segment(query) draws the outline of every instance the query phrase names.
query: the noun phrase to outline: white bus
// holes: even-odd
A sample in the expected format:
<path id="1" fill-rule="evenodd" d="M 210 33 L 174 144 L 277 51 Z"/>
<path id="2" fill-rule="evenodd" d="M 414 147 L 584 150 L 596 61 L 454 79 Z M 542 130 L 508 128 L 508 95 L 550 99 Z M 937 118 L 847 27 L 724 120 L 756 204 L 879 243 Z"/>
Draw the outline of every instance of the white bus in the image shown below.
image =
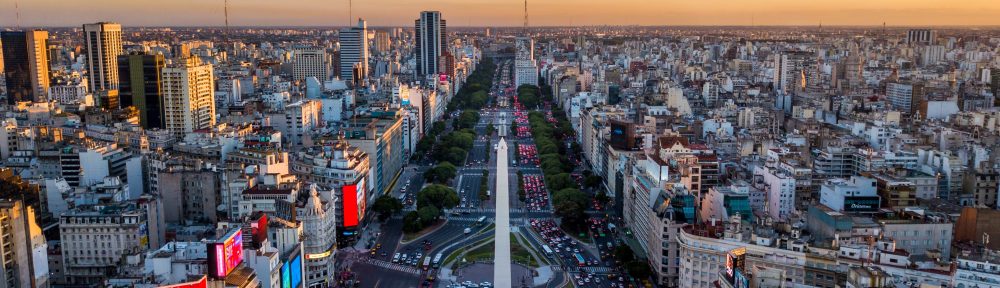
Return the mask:
<path id="1" fill-rule="evenodd" d="M 481 225 L 485 223 L 486 217 L 487 216 L 481 216 L 477 221 L 477 225 Z"/>
<path id="2" fill-rule="evenodd" d="M 547 245 L 542 245 L 543 250 L 546 255 L 552 255 L 554 253 L 551 248 Z"/>
<path id="3" fill-rule="evenodd" d="M 422 267 L 425 271 L 430 269 L 431 257 L 432 256 L 426 256 L 424 259 Z"/>
<path id="4" fill-rule="evenodd" d="M 437 253 L 439 254 L 436 254 L 432 261 L 432 264 L 434 268 L 438 268 L 440 265 L 441 257 L 442 259 L 443 255 L 442 253 Z"/>

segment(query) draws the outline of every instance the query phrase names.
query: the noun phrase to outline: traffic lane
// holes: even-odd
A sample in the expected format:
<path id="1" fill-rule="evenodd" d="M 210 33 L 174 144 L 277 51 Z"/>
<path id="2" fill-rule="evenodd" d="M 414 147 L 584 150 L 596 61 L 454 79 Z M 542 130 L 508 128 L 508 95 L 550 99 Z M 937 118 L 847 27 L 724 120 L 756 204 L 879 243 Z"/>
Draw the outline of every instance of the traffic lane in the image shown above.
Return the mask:
<path id="1" fill-rule="evenodd" d="M 402 237 L 402 228 L 403 224 L 401 219 L 390 219 L 385 223 L 384 223 L 381 229 L 382 233 L 379 237 L 377 243 L 382 244 L 378 257 L 384 260 L 387 257 L 391 258 L 396 251 L 401 237 Z M 381 255 L 381 251 L 387 252 L 385 256 Z"/>
<path id="2" fill-rule="evenodd" d="M 421 279 L 418 275 L 408 273 L 380 267 L 367 263 L 356 262 L 351 266 L 351 270 L 355 272 L 360 282 L 360 287 L 371 288 L 378 287 L 382 288 L 391 287 L 416 287 Z"/>
<path id="3" fill-rule="evenodd" d="M 458 207 L 466 206 L 463 208 L 479 208 L 481 202 L 479 198 L 480 186 L 482 179 L 482 170 L 471 170 L 470 173 L 465 174 L 462 179 L 460 184 L 461 190 L 459 193 L 461 203 Z"/>

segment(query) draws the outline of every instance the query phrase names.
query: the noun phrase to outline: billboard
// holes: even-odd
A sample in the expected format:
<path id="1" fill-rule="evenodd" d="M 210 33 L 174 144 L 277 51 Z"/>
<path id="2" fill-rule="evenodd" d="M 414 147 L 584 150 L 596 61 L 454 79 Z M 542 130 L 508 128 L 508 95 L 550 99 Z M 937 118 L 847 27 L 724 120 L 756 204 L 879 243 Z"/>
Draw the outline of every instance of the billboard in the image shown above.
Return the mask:
<path id="1" fill-rule="evenodd" d="M 281 288 L 297 288 L 301 287 L 302 283 L 302 258 L 300 254 L 296 254 L 292 259 L 284 263 L 280 269 L 281 275 Z"/>
<path id="2" fill-rule="evenodd" d="M 199 280 L 177 284 L 171 285 L 161 286 L 157 286 L 160 288 L 207 288 L 207 278 L 206 276 L 202 276 Z"/>
<path id="3" fill-rule="evenodd" d="M 740 248 L 732 249 L 727 253 L 726 264 L 726 274 L 727 280 L 732 284 L 735 279 L 735 275 L 736 271 L 744 269 L 745 263 L 745 258 L 746 250 L 745 246 Z"/>
<path id="4" fill-rule="evenodd" d="M 236 228 L 221 239 L 213 243 L 208 244 L 209 274 L 216 278 L 224 278 L 242 262 L 243 258 L 243 245 L 242 230 Z"/>
<path id="5" fill-rule="evenodd" d="M 250 223 L 251 227 L 251 238 L 254 244 L 254 248 L 260 248 L 262 243 L 267 240 L 267 230 L 268 224 L 267 214 L 261 212 L 258 219 Z"/>
<path id="6" fill-rule="evenodd" d="M 747 277 L 743 274 L 742 269 L 736 269 L 735 272 L 734 281 L 733 286 L 736 288 L 749 288 L 749 281 Z"/>
<path id="7" fill-rule="evenodd" d="M 875 212 L 879 210 L 880 204 L 880 196 L 848 196 L 844 198 L 844 206 L 843 210 L 849 212 Z"/>
<path id="8" fill-rule="evenodd" d="M 356 184 L 343 186 L 341 195 L 344 214 L 344 227 L 356 227 L 363 218 L 366 211 L 366 194 L 365 179 L 363 178 Z"/>

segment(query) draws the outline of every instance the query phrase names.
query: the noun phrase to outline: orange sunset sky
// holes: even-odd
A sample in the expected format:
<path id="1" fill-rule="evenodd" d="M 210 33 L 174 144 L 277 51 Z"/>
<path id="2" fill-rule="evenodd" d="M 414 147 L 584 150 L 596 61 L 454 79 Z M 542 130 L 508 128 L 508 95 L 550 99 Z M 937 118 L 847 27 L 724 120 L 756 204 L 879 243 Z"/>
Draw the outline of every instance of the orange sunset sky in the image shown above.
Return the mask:
<path id="1" fill-rule="evenodd" d="M 752 25 L 834 25 L 881 25 L 883 21 L 892 26 L 965 25 L 1000 25 L 1000 0 L 717 0 L 529 0 L 530 25 L 535 26 L 578 25 Z M 83 23 L 102 21 L 115 21 L 127 26 L 221 26 L 223 22 L 223 0 L 0 0 L 0 26 L 8 27 L 16 25 L 15 2 L 20 6 L 22 26 L 78 26 Z M 371 26 L 410 26 L 420 10 L 440 10 L 451 26 L 521 26 L 524 0 L 353 0 L 353 16 L 366 18 Z M 342 26 L 348 23 L 348 0 L 230 0 L 230 22 L 236 26 Z"/>

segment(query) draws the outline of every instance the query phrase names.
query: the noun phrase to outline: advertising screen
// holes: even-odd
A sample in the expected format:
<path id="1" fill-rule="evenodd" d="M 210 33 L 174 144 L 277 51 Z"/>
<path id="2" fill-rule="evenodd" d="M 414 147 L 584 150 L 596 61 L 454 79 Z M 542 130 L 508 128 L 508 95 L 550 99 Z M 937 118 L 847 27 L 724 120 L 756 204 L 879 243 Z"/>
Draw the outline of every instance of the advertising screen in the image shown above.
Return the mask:
<path id="1" fill-rule="evenodd" d="M 844 211 L 857 212 L 874 212 L 879 210 L 880 204 L 880 196 L 849 196 L 844 198 Z"/>
<path id="2" fill-rule="evenodd" d="M 202 276 L 202 278 L 196 281 L 164 286 L 158 286 L 161 288 L 207 288 L 207 278 L 206 276 Z"/>
<path id="3" fill-rule="evenodd" d="M 209 245 L 209 271 L 211 275 L 217 278 L 224 278 L 243 261 L 243 249 L 242 230 L 238 229 L 234 230 L 218 241 Z"/>
<path id="4" fill-rule="evenodd" d="M 255 245 L 255 248 L 260 248 L 261 243 L 263 243 L 267 238 L 267 224 L 268 222 L 266 214 L 261 213 L 259 219 L 251 224 L 251 234 L 252 240 Z"/>
<path id="5" fill-rule="evenodd" d="M 744 276 L 743 272 L 739 269 L 738 268 L 735 272 L 734 282 L 733 284 L 735 288 L 749 288 L 749 283 L 748 279 Z"/>
<path id="6" fill-rule="evenodd" d="M 726 273 L 727 279 L 731 284 L 735 278 L 735 272 L 744 268 L 746 248 L 739 248 L 730 250 L 727 254 L 726 265 Z"/>
<path id="7" fill-rule="evenodd" d="M 302 259 L 301 255 L 296 255 L 290 262 L 289 266 L 290 272 L 290 276 L 292 288 L 297 288 L 302 286 L 302 281 L 303 279 L 302 274 L 303 270 L 301 260 Z"/>
<path id="8" fill-rule="evenodd" d="M 359 221 L 358 217 L 357 194 L 357 185 L 346 185 L 342 187 L 342 197 L 344 221 L 344 227 L 352 227 L 357 226 Z"/>
<path id="9" fill-rule="evenodd" d="M 281 270 L 281 282 L 282 288 L 291 288 L 291 279 L 289 266 L 289 262 L 285 262 L 282 266 L 280 270 Z"/>

